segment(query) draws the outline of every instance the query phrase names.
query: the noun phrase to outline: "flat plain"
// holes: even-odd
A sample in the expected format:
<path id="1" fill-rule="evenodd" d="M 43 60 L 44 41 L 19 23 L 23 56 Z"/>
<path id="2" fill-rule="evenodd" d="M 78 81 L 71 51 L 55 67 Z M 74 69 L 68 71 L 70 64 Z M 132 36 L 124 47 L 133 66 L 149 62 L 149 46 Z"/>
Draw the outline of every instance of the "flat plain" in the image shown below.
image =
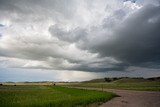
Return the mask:
<path id="1" fill-rule="evenodd" d="M 108 79 L 97 79 L 89 81 L 79 82 L 44 82 L 16 82 L 18 83 L 10 82 L 6 82 L 1 84 L 0 87 L 0 107 L 99 107 L 97 106 L 104 107 L 152 107 L 159 107 L 160 103 L 160 78 L 153 78 L 149 79 L 139 78 L 114 78 Z"/>
<path id="2" fill-rule="evenodd" d="M 57 86 L 46 86 L 40 85 L 42 86 L 36 85 L 38 86 L 32 85 L 33 86 L 27 85 L 3 85 L 1 86 L 0 87 L 0 107 L 72 107 L 79 106 L 81 107 L 88 106 L 93 103 L 94 103 L 94 106 L 97 106 L 97 104 L 102 104 L 100 103 L 105 102 L 116 96 L 116 95 L 110 92 L 105 92 L 89 90 L 79 89 L 68 88 Z"/>

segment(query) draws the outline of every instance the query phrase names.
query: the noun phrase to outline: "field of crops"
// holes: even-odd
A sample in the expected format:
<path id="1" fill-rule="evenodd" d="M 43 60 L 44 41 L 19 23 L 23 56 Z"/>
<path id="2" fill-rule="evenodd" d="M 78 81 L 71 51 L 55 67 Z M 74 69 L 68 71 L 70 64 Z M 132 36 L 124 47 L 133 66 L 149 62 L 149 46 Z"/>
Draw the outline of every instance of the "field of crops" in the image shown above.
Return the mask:
<path id="1" fill-rule="evenodd" d="M 20 86 L 8 86 L 2 85 L 4 86 L 0 86 L 0 107 L 65 107 L 82 106 L 82 107 L 92 103 L 100 102 L 104 102 L 114 97 L 115 95 L 109 92 L 104 92 L 87 90 L 75 89 L 71 88 L 67 88 L 56 86 L 26 86 L 28 85 Z"/>

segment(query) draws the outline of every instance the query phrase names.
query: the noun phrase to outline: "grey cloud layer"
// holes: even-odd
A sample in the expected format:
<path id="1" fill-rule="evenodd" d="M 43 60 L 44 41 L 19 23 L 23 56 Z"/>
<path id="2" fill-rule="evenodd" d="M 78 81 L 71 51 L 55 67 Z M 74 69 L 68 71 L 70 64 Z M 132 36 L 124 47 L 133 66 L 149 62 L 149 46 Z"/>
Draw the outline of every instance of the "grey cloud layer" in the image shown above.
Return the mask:
<path id="1" fill-rule="evenodd" d="M 103 0 L 100 2 L 97 0 L 92 1 L 88 0 L 73 1 L 57 0 L 46 0 L 48 1 L 40 0 L 0 0 L 0 12 L 2 13 L 0 16 L 0 28 L 1 27 L 6 27 L 2 30 L 0 29 L 0 56 L 1 64 L 5 59 L 5 63 L 12 67 L 27 68 L 53 69 L 60 70 L 98 71 L 122 71 L 131 66 L 135 66 L 154 67 L 159 67 L 160 57 L 160 53 L 159 49 L 160 45 L 160 6 L 156 4 L 157 0 L 148 3 L 148 0 L 145 4 L 143 0 L 133 2 L 127 1 L 125 2 L 117 0 Z"/>
<path id="2" fill-rule="evenodd" d="M 78 42 L 80 40 L 86 40 L 87 38 L 86 37 L 87 33 L 86 29 L 80 28 L 76 28 L 70 31 L 65 31 L 62 29 L 57 27 L 59 26 L 55 25 L 53 27 L 52 25 L 49 29 L 49 30 L 53 36 L 55 36 L 59 39 L 64 41 L 73 42 Z"/>
<path id="3" fill-rule="evenodd" d="M 106 40 L 101 42 L 101 44 L 96 45 L 98 44 L 91 45 L 94 47 L 92 47 L 95 52 L 97 51 L 101 53 L 102 56 L 110 56 L 122 61 L 125 63 L 134 64 L 138 64 L 136 65 L 143 63 L 155 62 L 159 63 L 160 55 L 159 46 L 160 48 L 160 29 L 159 31 L 160 25 L 160 6 L 147 5 L 137 12 L 131 15 L 123 22 L 119 25 L 118 26 L 113 33 L 112 37 Z"/>

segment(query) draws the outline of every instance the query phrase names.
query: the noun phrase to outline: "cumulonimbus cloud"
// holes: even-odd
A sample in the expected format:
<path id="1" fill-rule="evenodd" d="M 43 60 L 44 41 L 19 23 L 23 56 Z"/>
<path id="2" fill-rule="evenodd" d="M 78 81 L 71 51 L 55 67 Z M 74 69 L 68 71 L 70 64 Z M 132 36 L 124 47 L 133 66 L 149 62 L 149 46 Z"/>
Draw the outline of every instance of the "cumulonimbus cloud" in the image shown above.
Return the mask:
<path id="1" fill-rule="evenodd" d="M 4 0 L 0 0 L 0 13 L 1 11 L 0 20 L 0 54 L 1 64 L 5 62 L 5 66 L 24 68 L 33 68 L 61 70 L 73 70 L 101 72 L 114 70 L 115 71 L 122 71 L 131 66 L 136 66 L 153 67 L 158 67 L 160 60 L 160 53 L 159 49 L 160 45 L 160 6 L 156 4 L 157 0 L 151 2 L 147 1 L 145 4 L 142 0 L 133 2 L 129 1 L 109 0 L 102 0 L 100 3 L 98 0 L 90 1 L 91 0 L 86 1 L 82 0 L 78 1 L 50 0 L 45 1 L 41 0 L 29 1 L 31 0 L 14 0 L 10 1 Z"/>

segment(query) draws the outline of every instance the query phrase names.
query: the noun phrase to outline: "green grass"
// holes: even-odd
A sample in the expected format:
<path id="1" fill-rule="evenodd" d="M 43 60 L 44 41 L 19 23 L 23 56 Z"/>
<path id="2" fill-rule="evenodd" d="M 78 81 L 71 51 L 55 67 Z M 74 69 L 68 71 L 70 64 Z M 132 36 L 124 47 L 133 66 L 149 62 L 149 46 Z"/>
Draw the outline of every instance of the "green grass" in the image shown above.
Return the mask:
<path id="1" fill-rule="evenodd" d="M 93 83 L 89 82 L 75 83 L 66 84 L 67 86 L 78 87 L 85 87 L 96 88 L 100 88 L 104 87 L 102 88 L 115 89 L 121 89 L 132 90 L 147 91 L 160 91 L 160 82 L 159 80 L 155 81 L 151 81 L 142 79 L 134 79 L 128 78 L 125 78 L 115 81 L 107 83 L 109 82 L 100 82 L 102 83 L 96 82 L 98 83 L 94 82 Z"/>
<path id="2" fill-rule="evenodd" d="M 109 92 L 104 92 L 88 90 L 84 90 L 78 89 L 68 88 L 56 86 L 6 86 L 2 85 L 4 86 L 0 86 L 0 107 L 74 107 L 78 105 L 85 106 L 92 103 L 100 102 L 104 102 L 116 96 L 116 95 Z"/>

